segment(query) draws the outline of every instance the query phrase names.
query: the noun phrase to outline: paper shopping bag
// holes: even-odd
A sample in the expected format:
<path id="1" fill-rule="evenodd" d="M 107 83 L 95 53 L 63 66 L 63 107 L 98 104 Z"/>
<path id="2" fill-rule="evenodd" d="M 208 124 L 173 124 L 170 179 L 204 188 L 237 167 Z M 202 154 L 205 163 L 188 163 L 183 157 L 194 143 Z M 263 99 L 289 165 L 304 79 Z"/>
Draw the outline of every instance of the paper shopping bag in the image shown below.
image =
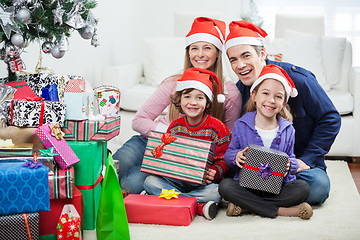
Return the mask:
<path id="1" fill-rule="evenodd" d="M 100 200 L 97 217 L 96 227 L 97 239 L 106 240 L 130 239 L 127 217 L 123 198 L 116 171 L 113 162 L 112 156 L 113 155 L 109 154 L 107 163 L 106 170 L 101 193 Z"/>

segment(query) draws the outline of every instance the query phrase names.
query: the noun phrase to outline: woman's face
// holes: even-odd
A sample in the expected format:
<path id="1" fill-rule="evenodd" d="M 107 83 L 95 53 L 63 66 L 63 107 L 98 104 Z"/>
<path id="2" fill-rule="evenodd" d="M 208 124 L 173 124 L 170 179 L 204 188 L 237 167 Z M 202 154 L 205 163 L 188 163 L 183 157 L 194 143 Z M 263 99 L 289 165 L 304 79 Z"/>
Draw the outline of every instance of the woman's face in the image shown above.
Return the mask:
<path id="1" fill-rule="evenodd" d="M 216 47 L 212 44 L 207 42 L 201 41 L 194 43 L 189 46 L 189 53 L 190 61 L 193 67 L 198 68 L 206 69 L 207 70 L 214 71 L 215 69 L 215 64 L 219 54 L 219 52 Z"/>

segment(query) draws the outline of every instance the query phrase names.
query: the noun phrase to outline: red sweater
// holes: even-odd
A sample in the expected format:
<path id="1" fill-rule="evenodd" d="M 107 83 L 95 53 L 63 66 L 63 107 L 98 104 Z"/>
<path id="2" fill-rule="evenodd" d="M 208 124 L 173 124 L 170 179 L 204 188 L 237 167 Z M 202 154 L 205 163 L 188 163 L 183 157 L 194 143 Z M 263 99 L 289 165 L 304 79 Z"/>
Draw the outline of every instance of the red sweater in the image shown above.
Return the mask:
<path id="1" fill-rule="evenodd" d="M 225 175 L 228 171 L 228 167 L 224 160 L 224 155 L 229 145 L 231 140 L 229 131 L 226 125 L 219 120 L 211 116 L 212 115 L 205 114 L 201 121 L 195 125 L 191 125 L 187 122 L 186 117 L 184 117 L 177 119 L 170 124 L 167 130 L 167 132 L 172 134 L 200 139 L 214 142 L 215 146 L 214 157 L 213 163 L 211 169 L 214 169 L 216 172 L 215 176 L 214 181 L 218 182 L 223 179 Z"/>

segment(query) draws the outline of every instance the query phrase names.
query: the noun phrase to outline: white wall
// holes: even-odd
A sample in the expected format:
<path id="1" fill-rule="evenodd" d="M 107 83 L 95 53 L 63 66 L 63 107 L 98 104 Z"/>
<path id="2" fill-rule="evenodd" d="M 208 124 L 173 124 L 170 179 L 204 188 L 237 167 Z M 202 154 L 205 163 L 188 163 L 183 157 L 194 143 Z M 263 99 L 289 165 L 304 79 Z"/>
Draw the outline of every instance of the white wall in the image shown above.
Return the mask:
<path id="1" fill-rule="evenodd" d="M 69 40 L 69 50 L 62 59 L 55 59 L 50 55 L 42 54 L 43 57 L 42 66 L 52 68 L 56 74 L 63 74 L 82 75 L 95 87 L 100 80 L 102 70 L 108 66 L 131 63 L 142 63 L 142 37 L 165 36 L 174 36 L 174 12 L 183 12 L 198 13 L 201 15 L 208 13 L 219 13 L 224 17 L 221 19 L 228 23 L 233 20 L 240 20 L 242 5 L 243 0 L 184 0 L 180 1 L 162 0 L 133 0 L 129 1 L 109 0 L 101 0 L 93 11 L 94 16 L 99 19 L 98 28 L 98 34 L 100 46 L 96 48 L 90 45 L 90 40 L 83 40 L 75 30 Z M 39 43 L 32 43 L 21 56 L 27 68 L 25 71 L 33 73 L 39 57 Z M 0 77 L 8 76 L 5 64 L 1 61 L 0 66 Z M 171 53 L 169 53 L 169 59 L 171 59 Z"/>

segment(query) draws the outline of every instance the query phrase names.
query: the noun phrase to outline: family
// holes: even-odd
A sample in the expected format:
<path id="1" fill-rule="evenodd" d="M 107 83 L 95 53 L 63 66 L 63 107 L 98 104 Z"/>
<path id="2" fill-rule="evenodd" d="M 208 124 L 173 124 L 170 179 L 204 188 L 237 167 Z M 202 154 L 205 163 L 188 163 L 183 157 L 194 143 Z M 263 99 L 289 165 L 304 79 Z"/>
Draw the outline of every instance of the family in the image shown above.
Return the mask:
<path id="1" fill-rule="evenodd" d="M 118 175 L 121 188 L 128 190 L 134 194 L 150 194 L 159 195 L 162 189 L 174 189 L 182 196 L 196 197 L 198 202 L 198 214 L 210 220 L 216 217 L 221 198 L 228 202 L 226 215 L 233 216 L 249 213 L 271 218 L 278 216 L 294 216 L 309 220 L 313 213 L 311 205 L 320 205 L 329 197 L 330 181 L 327 174 L 324 155 L 328 152 L 340 129 L 341 121 L 340 115 L 312 72 L 289 63 L 271 61 L 268 57 L 263 43 L 267 34 L 263 29 L 245 20 L 231 22 L 227 37 L 225 21 L 203 17 L 195 18 L 186 40 L 184 70 L 183 74 L 173 75 L 164 80 L 153 94 L 138 111 L 131 125 L 140 135 L 133 136 L 112 156 L 120 162 Z M 141 166 L 150 131 L 157 131 L 212 141 L 215 145 L 214 158 L 211 168 L 206 171 L 206 186 L 141 172 Z M 247 144 L 254 144 L 285 152 L 289 157 L 280 194 L 273 194 L 239 186 L 238 176 L 246 161 Z M 222 55 L 224 49 L 232 69 L 240 80 L 236 83 L 223 74 Z M 161 115 L 168 106 L 167 115 Z"/>

